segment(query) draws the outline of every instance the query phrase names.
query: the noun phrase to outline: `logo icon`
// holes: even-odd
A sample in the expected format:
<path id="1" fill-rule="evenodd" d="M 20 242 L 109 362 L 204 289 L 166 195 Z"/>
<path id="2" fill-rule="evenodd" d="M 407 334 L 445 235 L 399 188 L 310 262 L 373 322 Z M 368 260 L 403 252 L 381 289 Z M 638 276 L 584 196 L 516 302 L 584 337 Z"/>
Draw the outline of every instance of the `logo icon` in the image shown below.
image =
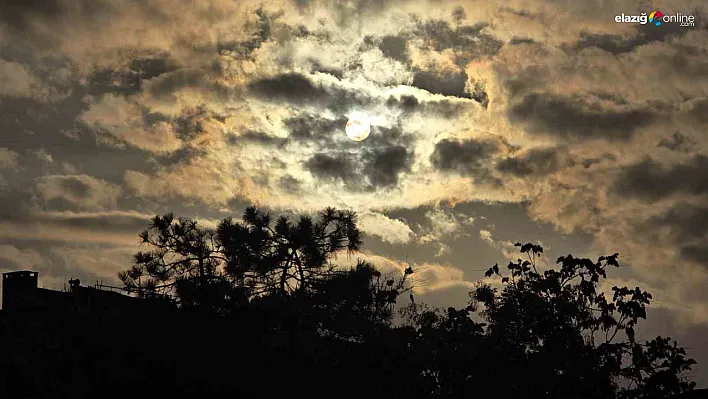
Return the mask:
<path id="1" fill-rule="evenodd" d="M 650 13 L 649 18 L 649 22 L 655 25 L 655 26 L 659 26 L 662 24 L 661 20 L 663 16 L 663 15 L 660 11 L 656 10 Z"/>

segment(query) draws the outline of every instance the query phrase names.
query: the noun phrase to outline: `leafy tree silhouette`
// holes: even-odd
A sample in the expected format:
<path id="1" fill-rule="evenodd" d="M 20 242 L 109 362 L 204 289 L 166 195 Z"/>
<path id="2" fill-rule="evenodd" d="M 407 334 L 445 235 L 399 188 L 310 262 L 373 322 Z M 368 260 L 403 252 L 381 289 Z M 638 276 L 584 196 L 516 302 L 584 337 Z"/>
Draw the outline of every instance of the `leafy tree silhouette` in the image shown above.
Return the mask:
<path id="1" fill-rule="evenodd" d="M 618 267 L 617 254 L 599 257 L 597 261 L 575 258 L 571 255 L 558 258 L 560 270 L 551 269 L 541 272 L 537 269 L 537 260 L 544 250 L 540 245 L 518 243 L 521 253 L 527 255 L 527 259 L 508 263 L 509 275 L 502 275 L 497 263 L 485 273 L 486 277 L 498 276 L 503 287 L 502 291 L 487 284 L 480 284 L 471 294 L 471 305 L 462 310 L 450 309 L 445 313 L 412 303 L 403 313 L 421 335 L 418 344 L 433 357 L 434 367 L 427 372 L 437 384 L 436 396 L 451 396 L 450 387 L 461 393 L 473 389 L 473 385 L 483 380 L 494 386 L 494 394 L 520 396 L 537 398 L 664 398 L 693 389 L 694 385 L 684 375 L 696 361 L 686 358 L 686 351 L 668 338 L 658 337 L 645 343 L 635 340 L 634 329 L 640 319 L 644 319 L 652 295 L 637 288 L 613 287 L 611 300 L 598 290 L 598 283 L 605 278 L 607 266 Z M 484 323 L 475 323 L 467 315 L 480 307 Z M 470 358 L 488 362 L 482 368 Z M 446 343 L 430 349 L 431 343 Z M 459 335 L 463 328 L 467 330 L 465 334 Z"/>

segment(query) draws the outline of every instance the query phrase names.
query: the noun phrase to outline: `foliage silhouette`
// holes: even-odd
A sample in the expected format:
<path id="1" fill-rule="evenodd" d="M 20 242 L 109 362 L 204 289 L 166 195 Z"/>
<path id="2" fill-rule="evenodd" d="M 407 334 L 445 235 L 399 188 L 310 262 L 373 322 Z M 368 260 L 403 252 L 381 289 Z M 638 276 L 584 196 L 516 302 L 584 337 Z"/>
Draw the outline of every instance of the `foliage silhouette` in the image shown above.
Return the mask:
<path id="1" fill-rule="evenodd" d="M 695 362 L 670 338 L 659 337 L 647 342 L 637 341 L 634 331 L 652 297 L 638 288 L 614 287 L 609 297 L 600 289 L 609 268 L 619 266 L 617 253 L 594 261 L 566 256 L 557 259 L 558 267 L 538 266 L 544 248 L 531 244 L 516 244 L 527 259 L 508 263 L 506 275 L 495 264 L 470 294 L 470 301 L 465 308 L 431 309 L 410 294 L 410 304 L 400 309 L 401 323 L 395 323 L 394 310 L 400 295 L 413 289 L 408 277 L 416 272 L 411 268 L 385 275 L 368 262 L 358 261 L 351 269 L 334 266 L 338 253 L 354 254 L 363 244 L 354 213 L 327 208 L 314 217 L 272 219 L 269 214 L 251 206 L 239 222 L 227 217 L 214 229 L 202 228 L 195 220 L 167 214 L 154 217 L 151 226 L 139 235 L 148 249 L 135 254 L 133 266 L 118 274 L 124 285 L 142 299 L 138 305 L 110 314 L 91 312 L 2 313 L 2 352 L 11 354 L 0 365 L 10 393 L 20 383 L 23 397 L 125 397 L 125 392 L 110 388 L 123 385 L 142 395 L 212 398 L 265 398 L 306 395 L 310 396 L 452 398 L 486 395 L 534 398 L 668 398 L 694 388 L 684 375 Z"/>

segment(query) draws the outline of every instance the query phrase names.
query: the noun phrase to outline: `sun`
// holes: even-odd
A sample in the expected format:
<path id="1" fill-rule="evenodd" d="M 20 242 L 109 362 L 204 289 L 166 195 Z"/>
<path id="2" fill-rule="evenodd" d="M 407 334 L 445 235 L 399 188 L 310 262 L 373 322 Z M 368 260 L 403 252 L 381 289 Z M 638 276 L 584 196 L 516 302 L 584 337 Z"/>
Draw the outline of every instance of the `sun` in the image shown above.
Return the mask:
<path id="1" fill-rule="evenodd" d="M 363 141 L 369 136 L 371 127 L 370 119 L 366 115 L 359 113 L 355 113 L 350 115 L 348 121 L 346 125 L 345 132 L 348 138 L 354 141 Z"/>

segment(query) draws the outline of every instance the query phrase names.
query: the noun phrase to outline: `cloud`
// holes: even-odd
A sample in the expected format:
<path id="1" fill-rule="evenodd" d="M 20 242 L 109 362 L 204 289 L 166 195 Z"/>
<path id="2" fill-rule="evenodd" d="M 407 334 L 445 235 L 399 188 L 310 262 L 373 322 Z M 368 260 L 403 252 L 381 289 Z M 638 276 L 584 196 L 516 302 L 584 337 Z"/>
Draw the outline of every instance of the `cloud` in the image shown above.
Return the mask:
<path id="1" fill-rule="evenodd" d="M 426 71 L 422 71 L 415 74 L 412 85 L 419 88 L 435 94 L 465 98 L 471 98 L 471 95 L 466 91 L 467 75 L 463 72 L 455 74 L 444 75 L 437 75 Z"/>
<path id="2" fill-rule="evenodd" d="M 684 27 L 679 24 L 665 24 L 666 29 L 657 29 L 649 23 L 645 25 L 637 25 L 636 30 L 629 35 L 607 34 L 596 34 L 588 32 L 580 32 L 579 39 L 571 46 L 575 50 L 580 50 L 588 48 L 596 47 L 615 55 L 634 51 L 637 47 L 646 45 L 653 42 L 666 40 L 678 36 L 684 35 L 691 31 L 692 27 Z"/>
<path id="3" fill-rule="evenodd" d="M 15 169 L 19 166 L 18 162 L 19 154 L 7 148 L 0 148 L 0 170 L 7 169 Z"/>
<path id="4" fill-rule="evenodd" d="M 488 245 L 499 250 L 506 260 L 514 261 L 519 258 L 519 253 L 518 249 L 513 242 L 506 240 L 496 240 L 493 235 L 491 231 L 483 229 L 479 230 L 479 238 L 483 241 Z"/>
<path id="5" fill-rule="evenodd" d="M 371 252 L 365 251 L 358 254 L 358 259 L 370 262 L 376 267 L 384 273 L 394 273 L 402 275 L 405 269 L 409 267 L 413 268 L 414 272 L 409 278 L 408 282 L 412 288 L 414 293 L 423 294 L 448 289 L 452 287 L 459 287 L 472 288 L 475 284 L 464 279 L 464 272 L 460 269 L 450 265 L 430 262 L 411 264 L 404 261 L 375 254 Z M 351 259 L 341 259 L 336 263 L 341 267 L 353 266 L 357 259 L 349 258 Z"/>
<path id="6" fill-rule="evenodd" d="M 442 209 L 434 209 L 425 213 L 425 216 L 429 223 L 432 235 L 439 238 L 441 237 L 460 233 L 461 224 L 458 220 L 455 214 L 446 211 Z"/>
<path id="7" fill-rule="evenodd" d="M 64 201 L 69 205 L 82 210 L 99 210 L 116 209 L 118 198 L 121 193 L 121 188 L 117 185 L 83 174 L 81 175 L 53 175 L 41 177 L 36 179 L 35 188 L 40 199 L 46 202 L 57 200 Z"/>
<path id="8" fill-rule="evenodd" d="M 0 96 L 24 97 L 37 98 L 44 98 L 47 94 L 43 88 L 42 82 L 35 75 L 21 64 L 0 59 Z"/>
<path id="9" fill-rule="evenodd" d="M 491 232 L 483 229 L 479 231 L 479 236 L 482 240 L 491 245 L 495 244 L 494 243 L 493 237 Z"/>
<path id="10" fill-rule="evenodd" d="M 655 117 L 655 114 L 645 109 L 610 109 L 597 106 L 592 107 L 579 98 L 571 98 L 550 94 L 533 93 L 526 96 L 518 103 L 512 106 L 509 113 L 509 117 L 512 121 L 526 123 L 531 132 L 545 134 L 549 133 L 564 138 L 572 139 L 595 138 L 599 137 L 611 140 L 628 140 L 637 128 L 650 124 Z"/>
<path id="11" fill-rule="evenodd" d="M 10 266 L 2 268 L 6 270 L 32 270 L 45 261 L 39 252 L 32 250 L 21 250 L 14 246 L 10 245 L 0 245 L 0 258 L 5 266 Z"/>
<path id="12" fill-rule="evenodd" d="M 464 273 L 461 269 L 448 265 L 429 263 L 417 265 L 417 271 L 414 272 L 413 282 L 414 292 L 419 293 L 428 293 L 434 291 L 442 290 L 457 286 L 467 287 L 471 290 L 474 286 L 474 283 L 464 279 Z"/>
<path id="13" fill-rule="evenodd" d="M 336 179 L 346 183 L 358 177 L 355 172 L 356 167 L 355 162 L 349 159 L 348 154 L 339 154 L 335 155 L 321 154 L 315 154 L 311 159 L 307 161 L 305 165 L 308 170 L 316 176 L 322 179 Z"/>
<path id="14" fill-rule="evenodd" d="M 33 220 L 44 223 L 55 228 L 77 228 L 92 231 L 98 230 L 124 233 L 134 235 L 150 225 L 152 215 L 131 211 L 112 211 L 90 212 L 54 211 L 44 211 L 33 214 Z"/>
<path id="15" fill-rule="evenodd" d="M 483 57 L 487 57 L 495 55 L 502 47 L 502 42 L 482 31 L 488 26 L 485 22 L 474 25 L 458 25 L 453 28 L 448 21 L 440 20 L 429 20 L 421 24 L 418 28 L 418 34 L 422 39 L 425 45 L 432 47 L 436 51 L 452 50 L 459 65 L 463 66 L 473 59 Z"/>
<path id="16" fill-rule="evenodd" d="M 407 46 L 408 46 L 408 37 L 401 35 L 386 35 L 381 37 L 378 47 L 386 57 L 388 57 L 403 63 L 410 63 L 410 57 Z"/>
<path id="17" fill-rule="evenodd" d="M 676 131 L 669 137 L 662 137 L 656 147 L 662 147 L 666 148 L 671 151 L 675 151 L 684 153 L 688 153 L 692 150 L 690 149 L 698 143 L 691 138 L 686 136 L 680 132 Z"/>
<path id="18" fill-rule="evenodd" d="M 365 233 L 379 237 L 382 240 L 391 244 L 397 245 L 409 243 L 414 236 L 414 233 L 406 223 L 397 219 L 392 219 L 381 213 L 369 211 L 365 211 L 358 215 L 358 226 Z"/>
<path id="19" fill-rule="evenodd" d="M 301 113 L 285 120 L 284 124 L 289 133 L 289 137 L 294 140 L 309 142 L 317 142 L 321 143 L 329 141 L 334 142 L 331 138 L 337 132 L 341 132 L 346 123 L 346 119 L 342 118 L 334 119 L 327 119 L 314 115 L 305 113 Z"/>
<path id="20" fill-rule="evenodd" d="M 490 162 L 495 156 L 504 150 L 504 144 L 498 140 L 490 139 L 472 139 L 461 141 L 448 139 L 444 139 L 435 144 L 435 148 L 433 152 L 430 156 L 430 161 L 434 167 L 442 171 L 448 172 L 452 172 L 481 179 L 485 178 L 489 175 Z"/>
<path id="21" fill-rule="evenodd" d="M 412 155 L 406 147 L 399 145 L 392 146 L 374 147 L 353 153 L 341 152 L 317 153 L 305 162 L 305 168 L 318 178 L 327 181 L 342 182 L 345 188 L 355 191 L 360 190 L 372 190 L 397 186 L 401 174 L 410 170 Z"/>
<path id="22" fill-rule="evenodd" d="M 515 157 L 508 157 L 498 162 L 496 166 L 498 171 L 518 177 L 523 177 L 542 176 L 551 174 L 562 168 L 573 166 L 575 162 L 569 156 L 562 148 L 550 147 L 552 148 L 532 148 Z"/>
<path id="23" fill-rule="evenodd" d="M 83 243 L 99 245 L 105 248 L 121 246 L 135 248 L 139 242 L 138 233 L 149 226 L 151 215 L 121 211 L 93 212 L 49 211 L 30 210 L 29 212 L 18 213 L 10 217 L 4 217 L 0 222 L 0 238 L 3 242 L 16 243 L 23 246 L 34 245 L 38 247 Z"/>
<path id="24" fill-rule="evenodd" d="M 137 251 L 130 247 L 123 247 L 109 248 L 93 245 L 84 245 L 82 246 L 60 246 L 54 247 L 49 250 L 50 255 L 55 263 L 65 265 L 67 272 L 72 274 L 63 277 L 83 277 L 82 284 L 89 285 L 97 281 L 109 285 L 118 285 L 118 273 L 129 268 L 132 263 L 133 254 Z"/>
<path id="25" fill-rule="evenodd" d="M 452 248 L 448 243 L 459 238 L 459 237 L 468 235 L 466 232 L 466 228 L 474 225 L 475 218 L 467 215 L 442 208 L 435 208 L 428 211 L 424 214 L 427 224 L 424 226 L 418 226 L 418 232 L 416 236 L 417 242 L 421 244 L 432 244 L 436 252 L 432 255 L 437 258 L 452 254 Z"/>
<path id="26" fill-rule="evenodd" d="M 677 194 L 689 194 L 697 195 L 708 194 L 708 181 L 702 177 L 702 172 L 708 168 L 708 155 L 695 155 L 682 162 L 666 166 L 652 159 L 647 159 L 621 169 L 614 186 L 614 191 L 618 196 L 639 198 L 653 202 L 665 197 Z"/>
<path id="27" fill-rule="evenodd" d="M 288 73 L 255 81 L 248 84 L 248 89 L 253 96 L 264 101 L 275 102 L 284 102 L 295 105 L 304 106 L 318 106 L 333 109 L 346 109 L 356 105 L 364 105 L 370 101 L 365 95 L 337 87 L 336 85 L 328 85 L 314 82 L 304 75 L 296 73 Z"/>
<path id="28" fill-rule="evenodd" d="M 111 94 L 107 94 L 100 98 L 96 103 L 92 104 L 86 112 L 81 115 L 81 120 L 97 129 L 101 133 L 106 134 L 118 144 L 123 143 L 145 150 L 157 153 L 170 153 L 182 147 L 182 141 L 176 136 L 173 125 L 163 120 L 150 124 L 146 121 L 138 103 L 130 102 L 124 97 Z"/>
<path id="29" fill-rule="evenodd" d="M 169 53 L 165 52 L 156 52 L 146 51 L 144 54 L 138 55 L 132 60 L 128 60 L 123 64 L 113 65 L 98 69 L 91 74 L 87 80 L 87 90 L 90 95 L 99 96 L 106 94 L 131 95 L 139 93 L 143 88 L 144 82 L 175 70 L 174 60 L 169 59 Z"/>
<path id="30" fill-rule="evenodd" d="M 707 258 L 705 248 L 708 248 L 708 207 L 702 204 L 698 204 L 687 202 L 678 202 L 673 205 L 663 213 L 655 214 L 639 226 L 638 229 L 642 228 L 651 231 L 659 231 L 666 230 L 665 234 L 672 239 L 674 245 L 679 248 L 678 252 L 679 256 L 688 261 L 696 264 L 700 266 L 705 266 Z"/>
<path id="31" fill-rule="evenodd" d="M 704 266 L 708 262 L 708 247 L 706 246 L 708 242 L 704 242 L 697 245 L 696 244 L 686 245 L 680 247 L 680 254 L 683 258 L 693 262 L 698 265 Z"/>

